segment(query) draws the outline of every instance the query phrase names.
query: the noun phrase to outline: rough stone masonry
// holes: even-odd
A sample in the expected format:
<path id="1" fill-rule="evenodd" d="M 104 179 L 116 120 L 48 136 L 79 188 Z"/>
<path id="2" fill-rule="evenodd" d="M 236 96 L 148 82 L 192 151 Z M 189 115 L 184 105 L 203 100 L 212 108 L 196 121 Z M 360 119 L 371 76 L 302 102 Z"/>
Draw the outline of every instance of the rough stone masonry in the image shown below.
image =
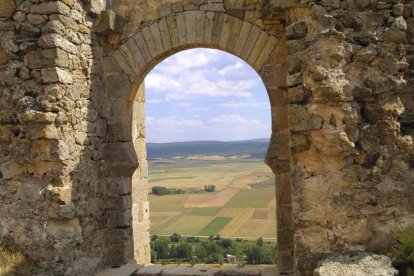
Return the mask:
<path id="1" fill-rule="evenodd" d="M 203 47 L 219 49 L 235 55 L 247 62 L 259 73 L 267 89 L 272 110 L 272 135 L 266 161 L 276 175 L 277 209 L 279 250 L 278 265 L 282 275 L 310 275 L 320 260 L 342 254 L 362 251 L 389 254 L 391 247 L 391 233 L 396 227 L 414 224 L 414 159 L 413 142 L 410 136 L 414 131 L 414 1 L 403 0 L 142 0 L 0 0 L 0 236 L 20 249 L 40 266 L 39 275 L 92 275 L 99 269 L 135 260 L 141 264 L 149 263 L 149 209 L 144 116 L 145 90 L 143 81 L 147 73 L 164 58 L 185 49 Z"/>

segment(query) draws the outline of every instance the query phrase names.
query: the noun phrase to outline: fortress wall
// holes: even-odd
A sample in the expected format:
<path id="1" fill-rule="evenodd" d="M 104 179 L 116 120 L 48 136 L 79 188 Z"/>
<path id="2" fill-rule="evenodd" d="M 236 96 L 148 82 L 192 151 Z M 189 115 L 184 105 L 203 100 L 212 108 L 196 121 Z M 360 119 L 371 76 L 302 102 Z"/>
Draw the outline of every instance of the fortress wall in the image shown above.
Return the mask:
<path id="1" fill-rule="evenodd" d="M 44 271 L 73 275 L 90 274 L 99 267 L 121 264 L 136 258 L 141 264 L 149 262 L 147 182 L 144 113 L 145 93 L 142 81 L 148 71 L 165 57 L 183 49 L 205 47 L 222 49 L 242 57 L 258 71 L 267 87 L 272 108 L 273 134 L 266 161 L 277 176 L 279 262 L 282 272 L 309 276 L 318 261 L 328 256 L 358 251 L 390 253 L 391 232 L 399 225 L 414 223 L 413 187 L 414 183 L 413 146 L 411 138 L 403 135 L 412 127 L 412 52 L 413 4 L 409 1 L 284 1 L 230 0 L 148 1 L 122 0 L 105 3 L 100 0 L 82 1 L 78 0 L 38 1 L 4 0 L 0 8 L 0 202 L 0 234 L 2 239 L 24 251 L 31 259 L 38 261 Z M 185 21 L 185 28 L 167 18 L 184 17 L 190 20 L 205 19 L 204 28 L 195 29 Z M 145 52 L 137 37 L 141 32 L 146 44 L 155 46 Z M 206 30 L 212 31 L 211 36 L 206 36 Z M 242 40 L 244 47 L 235 45 Z"/>

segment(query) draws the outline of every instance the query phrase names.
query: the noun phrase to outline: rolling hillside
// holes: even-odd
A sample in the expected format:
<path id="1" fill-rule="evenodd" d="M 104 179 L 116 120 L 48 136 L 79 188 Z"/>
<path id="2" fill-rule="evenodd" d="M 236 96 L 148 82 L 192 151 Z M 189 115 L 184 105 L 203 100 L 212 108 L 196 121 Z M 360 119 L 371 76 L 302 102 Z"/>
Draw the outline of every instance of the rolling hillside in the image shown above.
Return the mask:
<path id="1" fill-rule="evenodd" d="M 209 155 L 232 156 L 242 156 L 247 155 L 253 158 L 257 158 L 264 159 L 268 147 L 269 141 L 268 139 L 254 139 L 256 140 L 234 141 L 198 141 L 184 142 L 162 143 L 147 143 L 147 151 L 148 159 L 163 158 L 170 158 L 178 156 L 186 157 L 193 155 Z"/>

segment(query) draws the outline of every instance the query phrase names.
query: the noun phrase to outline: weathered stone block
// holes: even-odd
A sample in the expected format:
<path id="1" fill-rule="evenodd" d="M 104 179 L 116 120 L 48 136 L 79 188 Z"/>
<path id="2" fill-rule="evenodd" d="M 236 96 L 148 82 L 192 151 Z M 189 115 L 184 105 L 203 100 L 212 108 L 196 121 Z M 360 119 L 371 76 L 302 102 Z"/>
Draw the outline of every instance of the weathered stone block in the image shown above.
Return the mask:
<path id="1" fill-rule="evenodd" d="M 3 17 L 12 17 L 14 13 L 16 10 L 16 6 L 14 0 L 3 0 L 0 6 L 0 18 Z"/>
<path id="2" fill-rule="evenodd" d="M 306 22 L 302 21 L 301 22 L 297 22 L 290 25 L 286 28 L 286 37 L 288 40 L 299 39 L 305 37 L 308 31 L 308 26 L 307 28 Z"/>
<path id="3" fill-rule="evenodd" d="M 49 2 L 45 2 L 38 4 L 32 5 L 30 9 L 30 13 L 37 14 L 58 14 L 69 15 L 70 13 L 70 8 L 62 2 L 58 1 L 51 1 Z"/>
<path id="4" fill-rule="evenodd" d="M 41 70 L 41 76 L 43 83 L 54 83 L 58 82 L 62 83 L 69 84 L 73 83 L 73 79 L 71 73 L 57 67 L 52 67 L 54 68 L 46 68 Z"/>
<path id="5" fill-rule="evenodd" d="M 303 131 L 316 129 L 320 129 L 322 126 L 322 119 L 318 116 L 311 113 L 305 106 L 290 104 L 289 107 L 289 125 L 291 130 L 294 131 Z"/>

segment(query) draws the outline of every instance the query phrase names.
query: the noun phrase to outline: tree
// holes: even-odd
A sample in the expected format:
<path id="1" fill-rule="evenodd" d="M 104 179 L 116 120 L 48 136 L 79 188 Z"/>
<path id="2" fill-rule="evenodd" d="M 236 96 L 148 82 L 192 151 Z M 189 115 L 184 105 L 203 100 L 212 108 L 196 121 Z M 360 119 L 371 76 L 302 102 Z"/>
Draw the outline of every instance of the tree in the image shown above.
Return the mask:
<path id="1" fill-rule="evenodd" d="M 263 263 L 265 254 L 264 247 L 256 245 L 251 245 L 246 248 L 245 253 L 247 257 L 247 262 L 250 264 L 261 264 Z"/>
<path id="2" fill-rule="evenodd" d="M 257 241 L 257 245 L 259 246 L 263 246 L 264 244 L 263 238 L 261 237 L 259 237 Z"/>
<path id="3" fill-rule="evenodd" d="M 151 249 L 154 250 L 154 256 L 158 257 L 156 258 L 159 259 L 163 259 L 168 258 L 168 241 L 159 239 L 152 242 L 151 243 Z M 156 255 L 155 254 L 156 252 Z"/>
<path id="4" fill-rule="evenodd" d="M 191 262 L 190 262 L 192 267 L 193 267 L 199 262 L 197 258 L 196 257 L 192 257 Z"/>
<path id="5" fill-rule="evenodd" d="M 174 233 L 170 236 L 170 240 L 173 242 L 179 242 L 181 239 L 181 235 L 178 234 L 178 233 Z"/>
<path id="6" fill-rule="evenodd" d="M 152 234 L 151 241 L 154 241 L 158 239 L 158 237 L 155 233 L 153 236 Z"/>
<path id="7" fill-rule="evenodd" d="M 157 250 L 156 252 L 152 247 L 151 249 L 151 261 L 152 263 L 156 263 L 156 262 L 158 258 Z"/>
<path id="8" fill-rule="evenodd" d="M 205 185 L 204 188 L 206 192 L 214 192 L 216 187 L 214 186 L 216 185 Z"/>
<path id="9" fill-rule="evenodd" d="M 215 240 L 221 240 L 221 237 L 218 233 L 214 239 Z"/>
<path id="10" fill-rule="evenodd" d="M 208 239 L 211 241 L 215 240 L 214 239 L 214 236 L 212 235 L 210 235 Z"/>
<path id="11" fill-rule="evenodd" d="M 156 195 L 165 195 L 169 194 L 169 192 L 167 188 L 165 187 L 159 186 L 156 186 L 152 187 L 152 193 Z"/>
<path id="12" fill-rule="evenodd" d="M 187 237 L 187 242 L 192 243 L 198 243 L 200 242 L 200 238 L 192 236 L 191 237 Z"/>
<path id="13" fill-rule="evenodd" d="M 233 243 L 234 242 L 230 239 L 223 239 L 219 241 L 220 246 L 226 249 L 228 249 L 232 247 Z"/>
<path id="14" fill-rule="evenodd" d="M 190 259 L 192 255 L 192 248 L 189 244 L 184 242 L 178 245 L 175 250 L 175 257 L 181 259 Z"/>

